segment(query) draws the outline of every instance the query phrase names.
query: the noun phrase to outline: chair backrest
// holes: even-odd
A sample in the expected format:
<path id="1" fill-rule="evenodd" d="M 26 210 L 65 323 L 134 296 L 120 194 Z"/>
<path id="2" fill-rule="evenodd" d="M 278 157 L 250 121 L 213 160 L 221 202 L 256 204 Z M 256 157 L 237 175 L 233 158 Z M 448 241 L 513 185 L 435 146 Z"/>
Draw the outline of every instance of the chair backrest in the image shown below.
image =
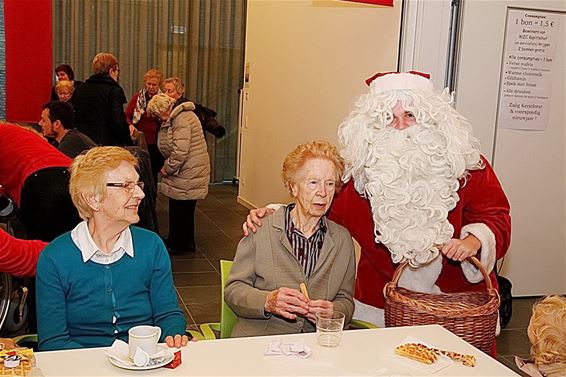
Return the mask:
<path id="1" fill-rule="evenodd" d="M 230 338 L 232 330 L 236 322 L 237 318 L 236 314 L 232 310 L 226 303 L 224 299 L 224 293 L 225 285 L 232 267 L 233 261 L 225 260 L 220 260 L 221 274 L 221 308 L 220 331 L 220 338 Z"/>

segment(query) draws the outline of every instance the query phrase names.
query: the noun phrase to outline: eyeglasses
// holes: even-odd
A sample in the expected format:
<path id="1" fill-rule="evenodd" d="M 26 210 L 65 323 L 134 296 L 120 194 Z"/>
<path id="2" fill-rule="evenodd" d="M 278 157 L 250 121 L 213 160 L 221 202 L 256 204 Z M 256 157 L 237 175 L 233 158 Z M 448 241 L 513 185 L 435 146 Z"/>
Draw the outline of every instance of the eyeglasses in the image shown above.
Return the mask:
<path id="1" fill-rule="evenodd" d="M 127 191 L 127 192 L 132 193 L 135 191 L 135 187 L 138 186 L 143 192 L 144 186 L 144 182 L 142 181 L 135 182 L 131 181 L 127 182 L 111 183 L 106 183 L 107 188 L 108 187 L 118 187 L 122 188 Z"/>

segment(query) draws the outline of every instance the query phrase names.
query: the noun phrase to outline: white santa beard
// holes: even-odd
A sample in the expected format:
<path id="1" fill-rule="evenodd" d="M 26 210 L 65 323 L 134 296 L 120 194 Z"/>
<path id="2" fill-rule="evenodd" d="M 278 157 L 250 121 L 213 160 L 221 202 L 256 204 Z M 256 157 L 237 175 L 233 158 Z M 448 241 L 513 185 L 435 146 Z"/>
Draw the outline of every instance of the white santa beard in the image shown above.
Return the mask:
<path id="1" fill-rule="evenodd" d="M 458 153 L 448 150 L 446 137 L 437 129 L 414 125 L 404 130 L 389 128 L 374 131 L 371 142 L 370 155 L 366 161 L 365 176 L 367 180 L 364 190 L 371 203 L 376 235 L 376 242 L 381 242 L 390 250 L 393 262 L 397 263 L 408 260 L 411 265 L 416 267 L 431 262 L 440 252 L 435 245 L 442 244 L 450 240 L 454 232 L 453 226 L 447 220 L 448 213 L 455 207 L 458 201 L 459 180 L 466 171 L 453 171 L 452 166 L 465 166 L 465 163 L 452 163 L 461 158 Z"/>

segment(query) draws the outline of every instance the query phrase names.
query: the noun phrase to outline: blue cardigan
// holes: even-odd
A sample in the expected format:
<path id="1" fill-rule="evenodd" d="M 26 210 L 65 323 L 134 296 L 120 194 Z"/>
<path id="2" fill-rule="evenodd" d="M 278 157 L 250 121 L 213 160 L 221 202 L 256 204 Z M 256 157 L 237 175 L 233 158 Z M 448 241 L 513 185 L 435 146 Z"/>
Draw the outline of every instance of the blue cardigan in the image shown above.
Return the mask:
<path id="1" fill-rule="evenodd" d="M 137 325 L 156 325 L 162 329 L 162 341 L 166 336 L 185 333 L 186 322 L 183 313 L 179 308 L 172 278 L 170 260 L 163 242 L 155 233 L 131 225 L 134 253 L 133 258 L 126 254 L 119 260 L 109 265 L 103 265 L 91 261 L 83 262 L 81 253 L 71 238 L 70 232 L 63 234 L 48 245 L 40 255 L 37 266 L 36 295 L 37 302 L 39 350 L 49 350 L 110 346 L 116 338 L 128 342 L 128 329 Z"/>

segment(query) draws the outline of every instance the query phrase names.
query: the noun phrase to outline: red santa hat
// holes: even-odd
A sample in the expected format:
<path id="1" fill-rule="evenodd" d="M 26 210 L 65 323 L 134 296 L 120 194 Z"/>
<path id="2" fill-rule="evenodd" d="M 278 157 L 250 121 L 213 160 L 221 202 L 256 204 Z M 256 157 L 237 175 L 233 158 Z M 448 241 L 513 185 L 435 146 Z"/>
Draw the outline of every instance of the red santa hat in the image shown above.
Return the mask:
<path id="1" fill-rule="evenodd" d="M 431 75 L 415 71 L 410 71 L 405 73 L 394 72 L 378 73 L 369 78 L 365 81 L 374 93 L 378 94 L 395 90 L 412 90 L 430 93 L 434 92 L 434 85 L 429 79 Z"/>

